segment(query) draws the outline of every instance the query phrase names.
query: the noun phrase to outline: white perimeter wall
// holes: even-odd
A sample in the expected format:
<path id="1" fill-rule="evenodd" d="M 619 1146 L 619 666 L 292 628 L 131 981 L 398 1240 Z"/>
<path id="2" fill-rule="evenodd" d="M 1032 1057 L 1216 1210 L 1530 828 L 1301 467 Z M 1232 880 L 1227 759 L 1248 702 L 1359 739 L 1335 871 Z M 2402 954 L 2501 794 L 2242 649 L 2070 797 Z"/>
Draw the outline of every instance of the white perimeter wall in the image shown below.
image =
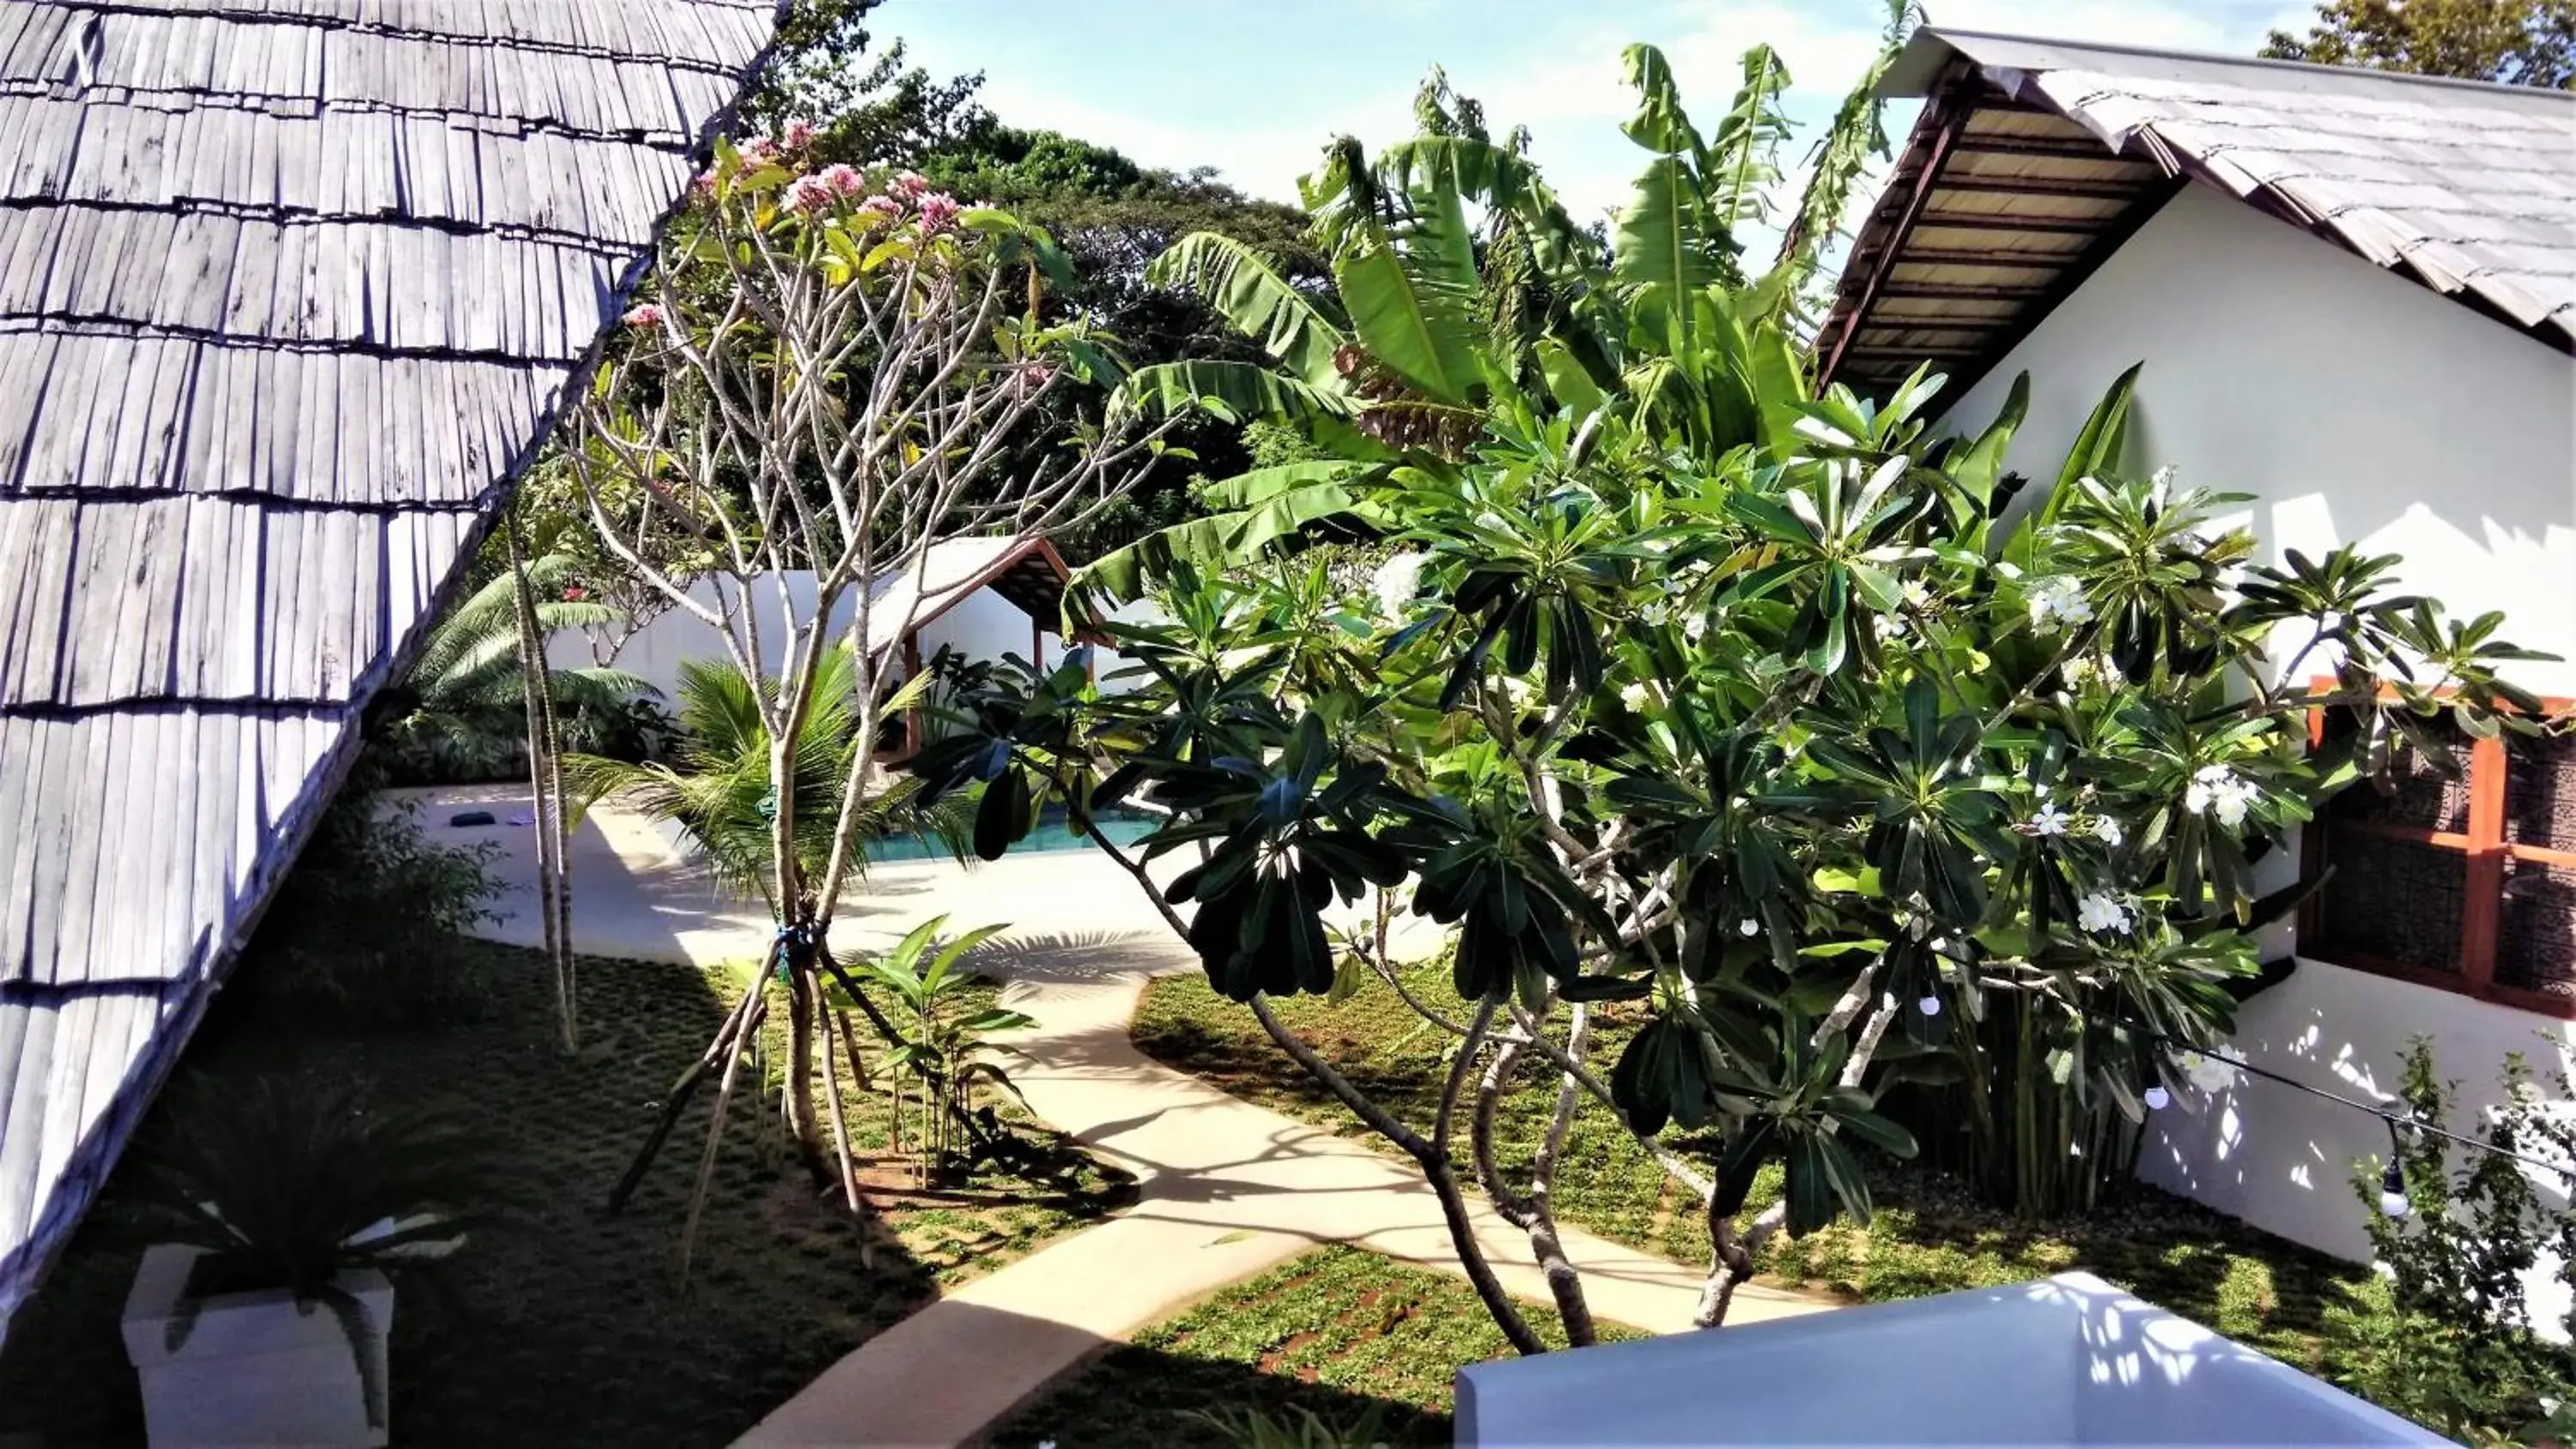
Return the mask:
<path id="1" fill-rule="evenodd" d="M 622 642 L 612 663 L 661 691 L 665 705 L 676 703 L 680 665 L 691 659 L 723 661 L 729 657 L 720 633 L 686 610 L 672 608 L 657 616 Z M 920 652 L 925 662 L 945 644 L 971 659 L 998 659 L 1008 653 L 1031 659 L 1031 617 L 991 589 L 978 589 L 919 632 Z M 786 628 L 780 611 L 782 587 L 800 622 L 810 616 L 815 595 L 814 576 L 808 571 L 763 576 L 751 589 L 770 668 L 784 668 Z M 560 669 L 596 664 L 591 637 L 578 631 L 563 631 L 548 642 L 548 662 Z M 717 600 L 739 597 L 741 586 L 731 579 L 700 578 L 691 595 L 714 608 Z M 1050 622 L 1043 632 L 1042 650 L 1049 665 L 1061 661 L 1067 645 Z M 847 627 L 856 612 L 856 593 L 848 592 L 836 604 L 831 625 L 836 633 Z M 1096 672 L 1106 687 L 1119 662 L 1114 650 L 1097 650 Z M 1117 617 L 1137 617 L 1133 606 Z"/>
<path id="2" fill-rule="evenodd" d="M 1950 426 L 1971 433 L 1994 418 L 2017 371 L 2031 372 L 2031 408 L 2007 461 L 2044 488 L 2094 404 L 2120 371 L 2141 360 L 2129 469 L 2174 464 L 2180 484 L 2256 495 L 2248 522 L 2271 559 L 2294 546 L 2314 556 L 2345 540 L 2405 558 L 2400 584 L 2437 597 L 2459 618 L 2502 609 L 2513 640 L 2576 660 L 2576 359 L 2202 186 L 2181 193 L 1949 412 Z M 2253 1063 L 2365 1100 L 2394 1094 L 2405 1041 L 2428 1033 L 2470 1107 L 2493 1103 L 2492 1082 L 2508 1051 L 2523 1051 L 2542 1072 L 2570 1064 L 2571 1033 L 2565 1022 L 2309 960 L 2290 979 L 2245 1005 L 2237 1041 Z M 2363 1210 L 2347 1185 L 2354 1159 L 2387 1151 L 2386 1132 L 2372 1117 L 2251 1079 L 2209 1101 L 2186 1094 L 2153 1120 L 2141 1174 L 2275 1232 L 2351 1258 L 2367 1257 Z M 2513 677 L 2544 694 L 2576 694 L 2576 663 L 2527 665 Z"/>

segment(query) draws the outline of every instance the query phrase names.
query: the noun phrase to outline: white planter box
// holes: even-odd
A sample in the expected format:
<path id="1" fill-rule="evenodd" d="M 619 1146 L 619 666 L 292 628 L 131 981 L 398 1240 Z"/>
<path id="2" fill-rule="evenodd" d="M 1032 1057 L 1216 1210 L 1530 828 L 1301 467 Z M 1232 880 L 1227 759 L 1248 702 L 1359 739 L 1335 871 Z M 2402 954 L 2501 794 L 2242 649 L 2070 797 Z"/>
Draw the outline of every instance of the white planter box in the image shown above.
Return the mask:
<path id="1" fill-rule="evenodd" d="M 193 1248 L 165 1244 L 147 1250 L 122 1317 L 123 1338 L 141 1384 L 150 1443 L 155 1446 L 216 1445 L 385 1446 L 387 1426 L 369 1426 L 359 1366 L 339 1317 L 323 1304 L 303 1313 L 284 1290 L 222 1295 L 205 1300 L 182 1346 L 175 1353 L 168 1348 L 168 1324 L 200 1252 Z M 393 1307 L 393 1288 L 379 1272 L 345 1274 L 338 1282 L 365 1305 L 371 1331 L 367 1347 L 377 1382 L 385 1383 L 386 1343 Z"/>

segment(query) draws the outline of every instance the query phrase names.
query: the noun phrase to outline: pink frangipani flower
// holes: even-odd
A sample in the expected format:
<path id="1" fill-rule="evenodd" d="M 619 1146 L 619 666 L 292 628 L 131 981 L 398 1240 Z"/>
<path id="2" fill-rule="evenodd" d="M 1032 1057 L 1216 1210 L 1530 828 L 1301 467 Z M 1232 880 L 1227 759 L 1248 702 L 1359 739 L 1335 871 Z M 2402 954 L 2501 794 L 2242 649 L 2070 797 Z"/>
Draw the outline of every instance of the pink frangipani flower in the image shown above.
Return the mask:
<path id="1" fill-rule="evenodd" d="M 920 222 L 925 232 L 934 233 L 944 231 L 954 224 L 962 208 L 955 198 L 945 193 L 931 192 L 920 197 L 918 207 Z"/>
<path id="2" fill-rule="evenodd" d="M 647 302 L 636 305 L 624 313 L 621 319 L 624 324 L 631 327 L 646 328 L 659 326 L 663 322 L 665 314 L 657 304 Z"/>
<path id="3" fill-rule="evenodd" d="M 817 137 L 817 129 L 811 121 L 803 118 L 794 118 L 786 123 L 783 133 L 783 143 L 789 149 L 802 149 L 811 145 Z"/>
<path id="4" fill-rule="evenodd" d="M 814 174 L 838 197 L 851 198 L 861 196 L 866 190 L 865 178 L 855 169 L 844 163 L 835 163 Z"/>
<path id="5" fill-rule="evenodd" d="M 917 172 L 907 170 L 898 173 L 891 184 L 890 189 L 897 196 L 907 200 L 917 199 L 929 190 L 929 181 Z"/>
<path id="6" fill-rule="evenodd" d="M 797 177 L 786 190 L 785 201 L 789 208 L 801 214 L 811 215 L 827 208 L 837 199 L 832 184 L 816 173 Z"/>

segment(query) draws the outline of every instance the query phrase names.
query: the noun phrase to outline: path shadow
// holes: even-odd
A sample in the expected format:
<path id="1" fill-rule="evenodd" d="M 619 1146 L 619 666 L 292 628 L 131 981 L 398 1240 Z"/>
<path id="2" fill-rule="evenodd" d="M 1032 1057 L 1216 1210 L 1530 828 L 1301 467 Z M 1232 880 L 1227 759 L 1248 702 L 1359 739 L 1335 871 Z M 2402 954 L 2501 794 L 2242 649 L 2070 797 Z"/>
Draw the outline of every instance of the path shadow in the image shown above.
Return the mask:
<path id="1" fill-rule="evenodd" d="M 1113 930 L 1075 931 L 1009 931 L 972 950 L 961 962 L 977 973 L 1005 983 L 1084 985 L 1143 975 L 1159 976 L 1197 969 L 1191 950 L 1170 933 Z"/>

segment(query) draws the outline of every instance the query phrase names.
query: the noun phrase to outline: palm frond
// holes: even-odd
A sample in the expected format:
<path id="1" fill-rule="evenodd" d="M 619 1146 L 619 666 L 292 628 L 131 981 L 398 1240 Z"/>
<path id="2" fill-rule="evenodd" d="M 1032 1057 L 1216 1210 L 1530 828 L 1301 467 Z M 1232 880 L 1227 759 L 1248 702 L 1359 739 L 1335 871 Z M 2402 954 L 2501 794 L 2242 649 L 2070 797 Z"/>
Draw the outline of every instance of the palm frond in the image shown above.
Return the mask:
<path id="1" fill-rule="evenodd" d="M 1829 128 L 1814 148 L 1809 176 L 1797 208 L 1784 231 L 1774 270 L 1782 280 L 1777 292 L 1808 316 L 1820 316 L 1830 299 L 1810 294 L 1810 283 L 1824 275 L 1821 264 L 1824 251 L 1840 233 L 1844 214 L 1872 159 L 1887 159 L 1891 150 L 1883 122 L 1885 102 L 1877 90 L 1922 17 L 1915 0 L 1888 0 L 1889 14 L 1878 53 L 1840 105 Z"/>

